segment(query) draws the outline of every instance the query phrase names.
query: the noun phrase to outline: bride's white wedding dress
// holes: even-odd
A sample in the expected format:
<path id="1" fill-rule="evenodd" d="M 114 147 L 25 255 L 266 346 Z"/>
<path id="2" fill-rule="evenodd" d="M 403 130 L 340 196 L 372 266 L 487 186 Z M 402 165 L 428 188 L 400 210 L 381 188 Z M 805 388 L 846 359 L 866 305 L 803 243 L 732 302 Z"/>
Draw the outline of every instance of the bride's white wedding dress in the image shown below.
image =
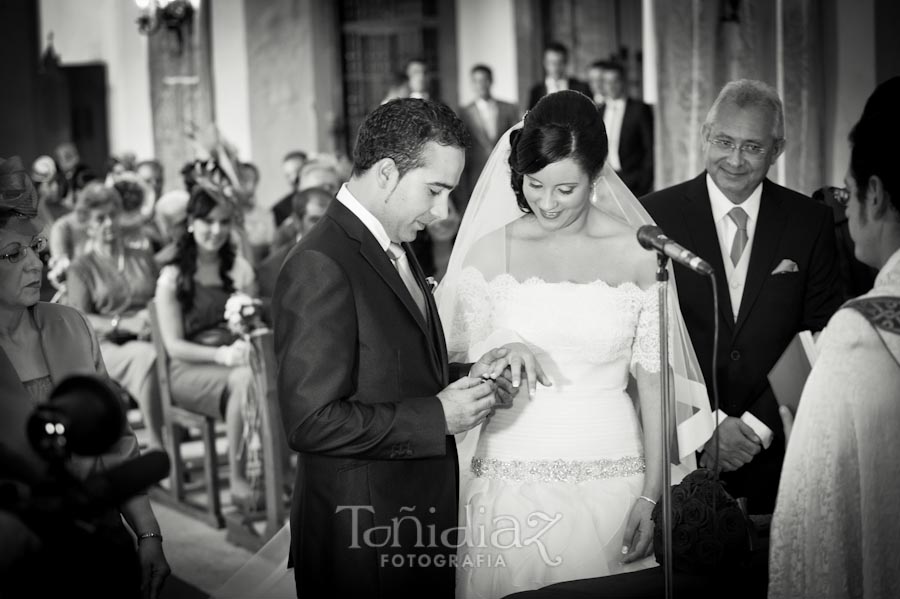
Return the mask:
<path id="1" fill-rule="evenodd" d="M 657 565 L 652 557 L 625 566 L 621 564 L 624 527 L 631 507 L 641 494 L 644 466 L 641 429 L 636 407 L 626 388 L 637 364 L 650 373 L 659 372 L 658 294 L 655 287 L 644 290 L 629 282 L 613 287 L 600 280 L 587 284 L 548 282 L 535 278 L 520 282 L 505 272 L 487 282 L 479 270 L 465 267 L 458 282 L 452 352 L 511 341 L 516 336 L 528 345 L 554 384 L 550 387 L 539 386 L 532 400 L 523 391 L 510 408 L 500 409 L 482 426 L 470 463 L 461 446 L 461 522 L 468 527 L 466 543 L 460 547 L 457 575 L 457 597 L 497 597 L 558 582 L 614 574 Z"/>

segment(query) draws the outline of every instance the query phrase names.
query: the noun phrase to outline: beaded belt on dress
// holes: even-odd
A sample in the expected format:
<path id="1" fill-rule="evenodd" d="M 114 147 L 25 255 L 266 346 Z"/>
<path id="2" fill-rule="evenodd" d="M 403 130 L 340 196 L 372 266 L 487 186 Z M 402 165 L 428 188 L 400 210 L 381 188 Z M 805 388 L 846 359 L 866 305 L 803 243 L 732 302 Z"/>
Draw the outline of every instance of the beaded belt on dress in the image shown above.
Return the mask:
<path id="1" fill-rule="evenodd" d="M 476 477 L 502 479 L 520 482 L 557 482 L 580 483 L 588 480 L 624 477 L 639 474 L 645 472 L 645 461 L 643 457 L 625 457 L 617 459 L 581 460 L 503 460 L 472 457 L 471 470 Z"/>

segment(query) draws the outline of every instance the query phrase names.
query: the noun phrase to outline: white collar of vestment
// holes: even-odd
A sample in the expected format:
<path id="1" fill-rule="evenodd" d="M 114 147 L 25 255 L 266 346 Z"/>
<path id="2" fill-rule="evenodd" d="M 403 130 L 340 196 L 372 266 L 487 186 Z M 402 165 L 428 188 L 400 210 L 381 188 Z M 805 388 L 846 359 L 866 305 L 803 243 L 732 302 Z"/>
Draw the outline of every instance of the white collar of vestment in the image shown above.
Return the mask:
<path id="1" fill-rule="evenodd" d="M 874 283 L 874 288 L 885 287 L 900 287 L 900 248 L 898 248 L 891 256 L 879 272 Z"/>

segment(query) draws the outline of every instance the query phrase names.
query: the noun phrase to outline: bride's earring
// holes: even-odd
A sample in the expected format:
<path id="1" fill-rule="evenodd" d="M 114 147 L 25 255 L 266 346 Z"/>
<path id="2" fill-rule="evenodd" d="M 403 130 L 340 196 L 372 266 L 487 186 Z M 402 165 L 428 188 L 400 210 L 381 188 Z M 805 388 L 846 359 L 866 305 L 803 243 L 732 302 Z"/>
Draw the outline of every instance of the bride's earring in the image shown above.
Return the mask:
<path id="1" fill-rule="evenodd" d="M 187 227 L 187 232 L 192 233 L 193 233 L 194 229 L 192 225 L 191 225 Z"/>

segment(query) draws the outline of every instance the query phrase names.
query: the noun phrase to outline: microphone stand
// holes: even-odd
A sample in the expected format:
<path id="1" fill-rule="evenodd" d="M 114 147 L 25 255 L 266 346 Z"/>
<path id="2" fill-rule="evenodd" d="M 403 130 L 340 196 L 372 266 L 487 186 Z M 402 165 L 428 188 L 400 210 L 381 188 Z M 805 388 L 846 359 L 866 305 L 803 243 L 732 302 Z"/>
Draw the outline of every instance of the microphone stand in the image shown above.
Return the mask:
<path id="1" fill-rule="evenodd" d="M 669 362 L 668 309 L 668 287 L 669 275 L 667 267 L 669 258 L 662 252 L 657 252 L 657 267 L 656 280 L 658 284 L 660 340 L 660 383 L 661 405 L 663 482 L 661 500 L 662 525 L 663 531 L 665 598 L 672 599 L 674 591 L 673 584 L 672 529 L 671 525 L 672 515 L 671 468 L 671 434 L 674 412 L 668 367 Z"/>

